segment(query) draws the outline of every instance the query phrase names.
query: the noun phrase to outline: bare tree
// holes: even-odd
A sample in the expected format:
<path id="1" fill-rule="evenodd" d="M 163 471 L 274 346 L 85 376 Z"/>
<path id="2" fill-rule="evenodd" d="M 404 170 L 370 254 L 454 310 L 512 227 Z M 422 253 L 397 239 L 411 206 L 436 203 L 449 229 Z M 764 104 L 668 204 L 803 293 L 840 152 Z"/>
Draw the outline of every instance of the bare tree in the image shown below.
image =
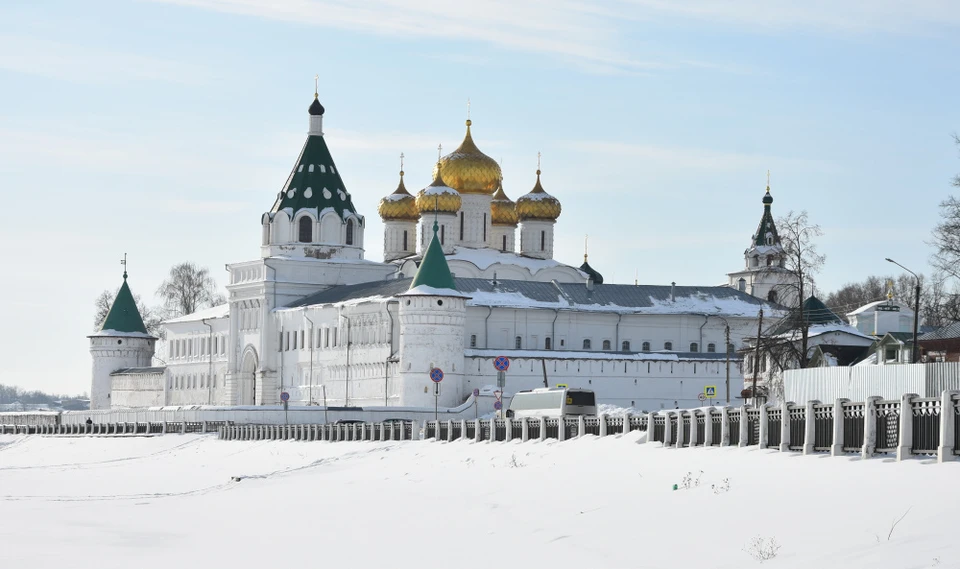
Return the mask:
<path id="1" fill-rule="evenodd" d="M 208 269 L 199 267 L 191 262 L 185 262 L 172 267 L 168 279 L 162 282 L 157 291 L 157 295 L 162 299 L 165 307 L 173 317 L 191 314 L 202 308 L 219 305 L 225 302 L 225 297 L 217 291 L 216 283 L 209 273 Z"/>
<path id="2" fill-rule="evenodd" d="M 960 278 L 960 200 L 955 196 L 951 196 L 940 203 L 940 210 L 941 222 L 934 227 L 932 234 L 933 239 L 932 244 L 936 249 L 932 262 L 937 269 L 955 278 Z M 953 186 L 960 187 L 960 174 L 951 181 Z M 954 138 L 956 144 L 960 145 L 960 138 L 955 133 Z"/>
<path id="3" fill-rule="evenodd" d="M 937 270 L 922 289 L 921 314 L 924 324 L 935 327 L 939 327 L 960 321 L 960 283 L 953 283 L 952 288 L 949 282 L 952 278 Z"/>
<path id="4" fill-rule="evenodd" d="M 815 276 L 822 268 L 825 262 L 825 255 L 818 253 L 814 239 L 823 234 L 819 225 L 811 223 L 807 211 L 797 213 L 790 211 L 787 215 L 778 219 L 777 224 L 784 253 L 784 268 L 792 277 L 791 281 L 778 286 L 788 294 L 778 294 L 778 297 L 792 299 L 789 313 L 775 327 L 781 331 L 787 330 L 799 334 L 799 345 L 794 348 L 786 347 L 787 352 L 792 352 L 799 367 L 806 367 L 808 360 L 808 336 L 810 324 L 810 315 L 804 314 L 803 303 L 812 292 L 815 284 Z M 788 342 L 792 346 L 796 342 Z"/>
<path id="5" fill-rule="evenodd" d="M 899 299 L 912 307 L 914 303 L 915 281 L 911 275 L 903 273 L 895 277 L 871 275 L 862 281 L 848 283 L 828 295 L 824 302 L 832 311 L 846 321 L 846 313 L 869 303 L 886 299 L 889 290 L 895 299 Z M 921 273 L 921 284 L 925 279 Z M 924 312 L 923 307 L 920 312 Z"/>
<path id="6" fill-rule="evenodd" d="M 161 315 L 159 310 L 149 307 L 144 303 L 139 295 L 134 294 L 133 297 L 146 329 L 148 333 L 154 336 L 162 337 Z M 95 316 L 94 331 L 99 330 L 106 318 L 119 290 L 119 287 L 113 291 L 105 290 L 95 299 Z"/>

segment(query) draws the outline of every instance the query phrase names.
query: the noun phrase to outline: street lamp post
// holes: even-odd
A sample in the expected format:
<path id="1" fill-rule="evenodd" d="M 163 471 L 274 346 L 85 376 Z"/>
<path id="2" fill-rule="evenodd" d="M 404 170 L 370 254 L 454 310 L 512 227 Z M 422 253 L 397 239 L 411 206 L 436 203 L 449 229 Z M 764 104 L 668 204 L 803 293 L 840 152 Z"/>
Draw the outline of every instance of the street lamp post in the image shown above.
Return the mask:
<path id="1" fill-rule="evenodd" d="M 920 305 L 920 296 L 921 290 L 920 279 L 918 275 L 909 269 L 889 258 L 886 258 L 885 260 L 898 266 L 914 276 L 916 280 L 915 293 L 915 311 L 913 333 L 913 337 L 912 358 L 911 363 L 918 363 L 919 357 L 918 332 L 918 328 Z"/>

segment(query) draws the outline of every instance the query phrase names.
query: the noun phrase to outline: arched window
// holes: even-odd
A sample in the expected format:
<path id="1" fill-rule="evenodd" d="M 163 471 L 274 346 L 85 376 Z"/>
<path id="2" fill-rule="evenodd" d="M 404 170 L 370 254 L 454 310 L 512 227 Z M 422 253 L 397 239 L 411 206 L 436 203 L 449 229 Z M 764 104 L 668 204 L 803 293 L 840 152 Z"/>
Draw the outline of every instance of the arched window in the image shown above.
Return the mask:
<path id="1" fill-rule="evenodd" d="M 710 353 L 715 353 L 716 351 L 716 345 L 713 343 L 709 343 L 707 347 L 707 352 Z"/>
<path id="2" fill-rule="evenodd" d="M 583 342 L 583 350 L 587 350 L 591 349 L 591 340 L 589 339 L 584 339 Z"/>
<path id="3" fill-rule="evenodd" d="M 645 352 L 649 352 L 650 350 L 650 342 L 646 341 L 642 343 L 642 351 Z"/>
<path id="4" fill-rule="evenodd" d="M 673 350 L 673 346 L 672 342 L 668 342 L 670 341 L 664 343 L 664 350 L 671 351 Z"/>
<path id="5" fill-rule="evenodd" d="M 306 216 L 301 217 L 298 223 L 298 232 L 299 242 L 305 243 L 309 243 L 313 241 L 313 221 L 310 217 L 305 215 Z"/>
<path id="6" fill-rule="evenodd" d="M 628 341 L 624 341 L 622 342 L 621 351 L 627 352 L 630 351 L 630 342 Z"/>
<path id="7" fill-rule="evenodd" d="M 517 349 L 521 349 L 522 347 L 522 340 L 521 336 L 516 336 L 515 341 L 515 348 Z"/>
<path id="8" fill-rule="evenodd" d="M 602 349 L 606 351 L 611 349 L 611 344 L 610 340 L 603 340 L 602 345 Z"/>
<path id="9" fill-rule="evenodd" d="M 738 290 L 741 292 L 745 292 L 746 288 L 746 282 L 744 278 L 740 278 L 738 281 Z"/>
<path id="10" fill-rule="evenodd" d="M 545 349 L 547 350 L 551 350 L 552 348 L 552 341 L 551 337 L 545 337 Z"/>
<path id="11" fill-rule="evenodd" d="M 507 248 L 507 237 L 508 236 L 504 235 L 502 237 L 502 251 L 504 251 L 505 252 Z"/>
<path id="12" fill-rule="evenodd" d="M 464 239 L 464 212 L 460 211 L 460 220 L 459 237 L 462 242 Z"/>
<path id="13" fill-rule="evenodd" d="M 483 240 L 485 244 L 487 240 L 487 214 L 485 213 L 483 217 Z"/>
<path id="14" fill-rule="evenodd" d="M 348 219 L 346 227 L 346 236 L 345 245 L 354 245 L 354 219 Z"/>
<path id="15" fill-rule="evenodd" d="M 735 348 L 734 344 L 730 343 L 731 344 L 727 344 L 727 353 L 732 354 L 736 353 L 735 352 Z"/>
<path id="16" fill-rule="evenodd" d="M 445 245 L 445 225 L 441 225 L 440 230 L 440 235 L 441 245 Z"/>
<path id="17" fill-rule="evenodd" d="M 262 245 L 269 245 L 270 237 L 270 227 L 269 223 L 263 224 L 262 239 Z"/>
<path id="18" fill-rule="evenodd" d="M 773 290 L 769 291 L 767 298 L 769 302 L 777 302 L 777 295 L 776 291 Z"/>
<path id="19" fill-rule="evenodd" d="M 545 251 L 545 231 L 541 231 L 540 247 L 540 251 Z"/>
<path id="20" fill-rule="evenodd" d="M 408 231 L 404 229 L 403 236 L 403 251 L 408 251 Z"/>
<path id="21" fill-rule="evenodd" d="M 698 343 L 695 342 L 690 344 L 689 349 L 690 352 L 697 352 L 699 351 L 699 347 Z"/>

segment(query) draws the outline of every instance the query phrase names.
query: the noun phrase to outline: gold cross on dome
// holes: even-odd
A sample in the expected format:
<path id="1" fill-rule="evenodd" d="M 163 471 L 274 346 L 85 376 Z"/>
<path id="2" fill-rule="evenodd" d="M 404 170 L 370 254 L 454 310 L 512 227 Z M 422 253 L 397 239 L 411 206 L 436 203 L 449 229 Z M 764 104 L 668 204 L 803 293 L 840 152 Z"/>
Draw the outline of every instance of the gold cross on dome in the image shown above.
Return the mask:
<path id="1" fill-rule="evenodd" d="M 403 172 L 404 164 L 404 153 L 401 152 L 400 157 L 401 172 L 402 170 Z"/>
<path id="2" fill-rule="evenodd" d="M 315 74 L 315 97 L 318 97 L 318 83 L 319 75 L 317 74 Z"/>
<path id="3" fill-rule="evenodd" d="M 541 168 L 541 154 L 539 151 L 537 155 L 538 159 L 538 164 L 537 169 L 540 170 Z"/>
<path id="4" fill-rule="evenodd" d="M 442 153 L 442 144 L 439 144 L 438 147 L 438 162 L 440 161 Z"/>
<path id="5" fill-rule="evenodd" d="M 770 183 L 770 171 L 768 168 L 767 173 L 767 186 L 769 189 Z"/>
<path id="6" fill-rule="evenodd" d="M 467 105 L 467 119 L 470 120 L 470 110 L 471 104 L 470 99 L 468 96 Z"/>

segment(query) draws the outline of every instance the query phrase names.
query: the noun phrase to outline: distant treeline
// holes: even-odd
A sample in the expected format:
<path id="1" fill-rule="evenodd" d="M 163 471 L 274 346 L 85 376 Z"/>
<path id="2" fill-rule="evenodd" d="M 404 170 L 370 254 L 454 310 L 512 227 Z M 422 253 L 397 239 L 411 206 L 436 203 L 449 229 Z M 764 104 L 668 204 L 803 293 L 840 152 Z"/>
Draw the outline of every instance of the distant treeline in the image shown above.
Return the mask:
<path id="1" fill-rule="evenodd" d="M 22 403 L 25 404 L 44 404 L 53 405 L 57 402 L 65 400 L 84 399 L 88 399 L 87 394 L 67 396 L 69 395 L 50 394 L 37 390 L 30 391 L 14 386 L 8 386 L 0 384 L 0 404 Z"/>

